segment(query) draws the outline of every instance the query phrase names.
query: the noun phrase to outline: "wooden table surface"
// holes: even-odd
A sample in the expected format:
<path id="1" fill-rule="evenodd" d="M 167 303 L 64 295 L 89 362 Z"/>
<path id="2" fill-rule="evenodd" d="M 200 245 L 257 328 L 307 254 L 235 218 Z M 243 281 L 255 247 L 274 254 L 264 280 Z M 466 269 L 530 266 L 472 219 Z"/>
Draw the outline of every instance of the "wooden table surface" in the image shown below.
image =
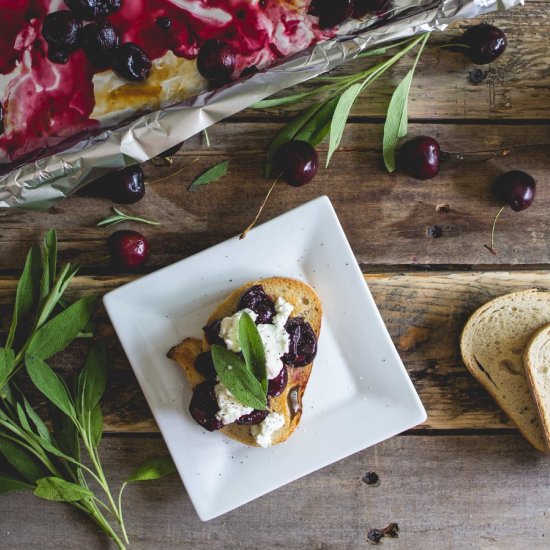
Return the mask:
<path id="1" fill-rule="evenodd" d="M 520 288 L 550 288 L 549 160 L 550 156 L 550 0 L 528 0 L 524 8 L 484 18 L 506 30 L 510 47 L 498 62 L 481 68 L 488 73 L 481 83 L 471 84 L 468 74 L 476 68 L 459 54 L 428 48 L 419 65 L 410 98 L 410 135 L 426 134 L 436 137 L 446 151 L 461 152 L 531 144 L 506 158 L 484 162 L 450 162 L 435 181 L 417 182 L 401 174 L 387 175 L 381 165 L 380 143 L 384 114 L 393 87 L 409 68 L 401 63 L 361 98 L 354 109 L 340 149 L 328 170 L 322 170 L 313 184 L 301 189 L 278 186 L 262 217 L 267 220 L 324 193 L 330 197 L 394 341 L 427 410 L 429 419 L 422 426 L 343 460 L 208 523 L 199 522 L 181 482 L 174 477 L 127 489 L 125 509 L 132 548 L 351 548 L 366 548 L 368 530 L 398 522 L 399 539 L 383 539 L 380 545 L 390 548 L 426 548 L 541 549 L 550 547 L 550 459 L 531 449 L 459 360 L 458 334 L 468 315 L 489 298 Z M 262 176 L 263 153 L 276 131 L 298 111 L 296 106 L 262 112 L 248 110 L 210 129 L 210 148 L 200 136 L 188 141 L 170 168 L 145 167 L 150 182 L 184 170 L 148 187 L 146 199 L 124 211 L 163 221 L 160 227 L 135 226 L 149 236 L 152 252 L 145 271 L 151 271 L 193 254 L 239 233 L 252 217 L 270 184 Z M 0 311 L 12 302 L 16 276 L 30 244 L 37 242 L 48 227 L 57 227 L 61 260 L 81 261 L 84 267 L 71 290 L 72 294 L 103 293 L 135 277 L 113 271 L 105 257 L 107 231 L 94 225 L 109 213 L 110 204 L 105 200 L 73 197 L 44 212 L 10 213 L 0 219 Z M 164 453 L 166 449 L 139 387 L 104 311 L 98 312 L 98 324 L 112 352 L 108 390 L 103 403 L 107 431 L 101 450 L 108 475 L 115 486 L 142 459 Z M 0 548 L 106 548 L 110 546 L 89 522 L 67 506 L 42 502 L 28 493 L 15 493 L 0 498 Z M 488 191 L 496 174 L 514 168 L 527 170 L 538 181 L 538 195 L 531 209 L 517 214 L 508 209 L 499 220 L 496 257 L 484 248 L 497 207 Z M 192 178 L 214 164 L 229 158 L 230 173 L 221 181 L 194 194 L 185 191 Z M 52 363 L 66 374 L 82 365 L 84 346 L 77 343 Z M 366 471 L 377 471 L 381 483 L 374 487 L 361 482 Z M 431 39 L 433 46 L 457 34 L 465 24 Z M 428 238 L 426 229 L 436 224 L 443 230 L 440 239 Z M 435 210 L 438 204 L 449 204 L 450 212 L 442 215 Z M 338 72 L 351 72 L 358 66 L 351 64 Z M 327 146 L 319 146 L 323 160 Z"/>

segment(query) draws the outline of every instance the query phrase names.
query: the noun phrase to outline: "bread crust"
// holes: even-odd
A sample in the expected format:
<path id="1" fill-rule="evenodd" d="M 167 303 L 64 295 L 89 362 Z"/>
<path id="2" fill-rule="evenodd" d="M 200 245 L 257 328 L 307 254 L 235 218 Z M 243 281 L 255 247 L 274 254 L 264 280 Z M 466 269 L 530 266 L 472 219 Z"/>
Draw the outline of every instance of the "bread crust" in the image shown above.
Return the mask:
<path id="1" fill-rule="evenodd" d="M 460 343 L 462 360 L 472 375 L 487 391 L 515 425 L 523 436 L 539 451 L 549 454 L 550 450 L 546 443 L 537 409 L 534 406 L 534 423 L 529 430 L 524 422 L 518 422 L 520 412 L 512 408 L 509 404 L 499 393 L 499 389 L 491 378 L 491 373 L 476 360 L 475 351 L 470 349 L 471 345 L 470 339 L 475 329 L 474 324 L 490 310 L 505 302 L 513 302 L 519 298 L 534 296 L 540 292 L 536 289 L 514 292 L 494 299 L 484 304 L 473 313 L 465 324 L 460 337 Z M 522 378 L 526 378 L 522 363 L 521 370 Z M 550 293 L 542 293 L 546 298 L 550 297 Z M 550 309 L 548 313 L 550 319 Z"/>
<path id="2" fill-rule="evenodd" d="M 537 379 L 538 374 L 537 371 L 536 357 L 538 353 L 538 349 L 550 338 L 550 324 L 546 324 L 534 333 L 528 344 L 523 357 L 525 368 L 527 381 L 538 409 L 547 445 L 550 447 L 550 402 L 539 390 Z"/>
<path id="3" fill-rule="evenodd" d="M 279 296 L 293 305 L 292 317 L 303 317 L 312 327 L 318 339 L 319 338 L 322 319 L 322 305 L 315 291 L 308 285 L 298 280 L 281 277 L 271 277 L 246 283 L 234 291 L 213 311 L 207 322 L 212 321 L 233 315 L 237 310 L 239 300 L 244 293 L 253 286 L 261 284 L 266 293 L 275 301 Z M 303 406 L 302 400 L 313 366 L 313 362 L 303 367 L 288 367 L 288 384 L 280 396 L 271 398 L 271 411 L 284 414 L 285 423 L 283 427 L 273 434 L 272 445 L 286 441 L 295 430 L 301 419 Z M 168 352 L 168 357 L 178 363 L 183 370 L 192 388 L 206 379 L 194 368 L 195 358 L 202 352 L 211 349 L 206 337 L 202 340 L 187 338 Z M 228 424 L 221 431 L 227 436 L 248 446 L 259 447 L 250 431 L 250 426 Z"/>

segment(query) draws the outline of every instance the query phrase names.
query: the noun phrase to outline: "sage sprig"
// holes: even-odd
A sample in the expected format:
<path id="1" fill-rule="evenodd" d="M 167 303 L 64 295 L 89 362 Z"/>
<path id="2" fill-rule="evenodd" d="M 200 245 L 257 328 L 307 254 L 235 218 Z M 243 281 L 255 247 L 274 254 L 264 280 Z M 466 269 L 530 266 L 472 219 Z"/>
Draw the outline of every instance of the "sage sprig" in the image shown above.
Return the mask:
<path id="1" fill-rule="evenodd" d="M 50 229 L 45 238 L 41 252 L 36 246 L 29 251 L 16 292 L 12 321 L 4 346 L 0 348 L 0 454 L 8 466 L 0 470 L 0 493 L 31 489 L 35 495 L 45 500 L 66 502 L 86 514 L 122 549 L 128 541 L 122 513 L 121 498 L 126 482 L 122 485 L 117 500 L 113 497 L 100 460 L 98 448 L 103 432 L 103 421 L 100 404 L 106 385 L 107 351 L 102 341 L 95 342 L 73 388 L 45 362 L 52 356 L 61 351 L 83 332 L 94 328 L 90 321 L 96 302 L 96 296 L 88 296 L 71 303 L 63 295 L 78 270 L 78 266 L 67 264 L 57 270 L 57 241 L 55 231 Z M 24 366 L 31 381 L 57 412 L 53 418 L 53 428 L 48 427 L 13 379 Z M 156 469 L 146 464 L 131 481 L 155 479 L 173 471 L 170 458 L 162 457 Z M 100 494 L 89 487 L 90 481 L 100 488 Z M 118 533 L 111 523 L 111 518 L 119 527 Z M 83 451 L 88 456 L 85 461 L 82 457 Z"/>
<path id="2" fill-rule="evenodd" d="M 398 87 L 396 93 L 401 99 L 390 106 L 388 116 L 393 120 L 398 109 L 401 123 L 396 132 L 392 122 L 384 128 L 384 157 L 391 158 L 395 151 L 396 135 L 401 135 L 406 126 L 407 115 L 406 102 L 413 75 L 421 53 L 429 37 L 428 33 L 362 53 L 358 57 L 364 58 L 383 55 L 396 48 L 401 49 L 389 58 L 367 69 L 350 75 L 340 76 L 322 76 L 317 78 L 321 84 L 316 89 L 265 100 L 257 103 L 253 107 L 261 109 L 293 104 L 317 95 L 325 96 L 308 107 L 293 120 L 279 131 L 271 143 L 266 154 L 265 169 L 266 176 L 273 176 L 273 158 L 278 148 L 288 141 L 296 139 L 309 142 L 314 148 L 329 135 L 329 146 L 326 164 L 328 166 L 342 139 L 351 110 L 357 99 L 371 84 L 412 50 L 420 45 L 413 68 Z"/>
<path id="3" fill-rule="evenodd" d="M 113 206 L 114 215 L 109 216 L 100 221 L 96 225 L 100 227 L 110 227 L 123 222 L 132 221 L 145 224 L 152 225 L 161 225 L 160 222 L 155 221 L 139 217 L 126 214 L 119 209 Z"/>

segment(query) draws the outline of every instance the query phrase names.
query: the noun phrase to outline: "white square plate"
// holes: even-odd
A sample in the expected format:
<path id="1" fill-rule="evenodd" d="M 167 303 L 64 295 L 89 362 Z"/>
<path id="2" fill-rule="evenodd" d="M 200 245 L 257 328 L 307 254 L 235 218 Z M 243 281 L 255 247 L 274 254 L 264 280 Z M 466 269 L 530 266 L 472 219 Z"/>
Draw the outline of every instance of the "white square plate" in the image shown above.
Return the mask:
<path id="1" fill-rule="evenodd" d="M 256 228 L 242 242 L 237 237 L 112 291 L 104 297 L 105 306 L 172 456 L 189 495 L 201 519 L 212 519 L 283 485 L 421 423 L 426 419 L 425 411 L 390 338 L 328 197 L 321 197 Z M 165 356 L 168 350 L 186 337 L 201 337 L 201 328 L 216 305 L 234 289 L 251 280 L 278 275 L 301 279 L 313 286 L 321 299 L 324 312 L 318 353 L 304 400 L 302 421 L 294 435 L 285 443 L 266 449 L 247 447 L 227 438 L 223 434 L 206 432 L 192 420 L 188 411 L 191 390 L 180 368 Z"/>

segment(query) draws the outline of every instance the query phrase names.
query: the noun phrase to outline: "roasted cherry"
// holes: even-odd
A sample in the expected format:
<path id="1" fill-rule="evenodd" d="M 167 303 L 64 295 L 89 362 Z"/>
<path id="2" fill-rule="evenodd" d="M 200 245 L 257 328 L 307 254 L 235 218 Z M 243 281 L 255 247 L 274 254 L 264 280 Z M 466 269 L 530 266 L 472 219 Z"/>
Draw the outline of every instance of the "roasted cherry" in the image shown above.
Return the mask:
<path id="1" fill-rule="evenodd" d="M 113 68 L 118 75 L 126 80 L 138 82 L 146 80 L 150 73 L 152 66 L 152 62 L 146 53 L 137 45 L 129 41 L 114 51 L 113 55 L 112 64 Z"/>
<path id="2" fill-rule="evenodd" d="M 459 44 L 464 44 L 468 48 L 461 48 L 468 57 L 476 64 L 481 65 L 490 63 L 497 59 L 505 50 L 507 45 L 507 39 L 505 33 L 500 29 L 494 26 L 484 23 L 468 28 L 459 40 Z"/>
<path id="3" fill-rule="evenodd" d="M 155 22 L 157 26 L 163 30 L 167 31 L 171 29 L 172 24 L 172 20 L 168 17 L 164 16 L 160 16 L 155 19 Z"/>
<path id="4" fill-rule="evenodd" d="M 508 204 L 514 211 L 518 212 L 526 209 L 533 203 L 536 193 L 536 181 L 528 174 L 519 170 L 512 170 L 497 177 L 493 185 L 493 193 L 499 202 Z"/>
<path id="5" fill-rule="evenodd" d="M 195 369 L 206 379 L 216 379 L 217 375 L 212 358 L 211 352 L 205 352 L 198 355 L 195 360 L 194 365 Z"/>
<path id="6" fill-rule="evenodd" d="M 271 323 L 272 320 L 275 314 L 275 309 L 273 300 L 267 296 L 262 286 L 260 285 L 255 285 L 246 291 L 241 298 L 238 305 L 238 310 L 248 308 L 255 312 L 258 316 L 256 320 L 256 324 L 264 323 Z"/>
<path id="7" fill-rule="evenodd" d="M 101 67 L 105 67 L 110 65 L 114 51 L 119 45 L 120 41 L 120 36 L 114 27 L 107 20 L 102 20 L 86 25 L 81 32 L 83 49 L 88 59 L 94 66 Z"/>
<path id="8" fill-rule="evenodd" d="M 433 178 L 438 175 L 440 168 L 440 147 L 438 142 L 433 138 L 425 136 L 418 136 L 407 141 L 401 146 L 398 156 L 398 165 L 400 169 L 416 179 L 425 180 Z"/>
<path id="9" fill-rule="evenodd" d="M 47 15 L 44 20 L 42 29 L 42 33 L 46 41 L 57 50 L 61 50 L 68 53 L 77 50 L 80 46 L 80 32 L 82 28 L 82 24 L 70 11 L 57 11 Z"/>
<path id="10" fill-rule="evenodd" d="M 133 270 L 137 268 L 143 264 L 147 258 L 149 253 L 149 246 L 147 240 L 141 233 L 130 230 L 121 230 L 112 234 L 108 240 L 108 248 L 110 252 L 112 261 L 115 265 L 124 269 Z"/>
<path id="11" fill-rule="evenodd" d="M 317 152 L 314 147 L 307 142 L 299 140 L 292 140 L 281 146 L 276 152 L 274 158 L 274 173 L 281 176 L 289 185 L 296 187 L 302 186 L 310 182 L 317 174 L 319 159 Z"/>
<path id="12" fill-rule="evenodd" d="M 234 49 L 228 44 L 220 40 L 210 39 L 204 43 L 200 49 L 197 59 L 197 67 L 201 75 L 212 84 L 216 86 L 226 83 L 232 75 L 235 68 L 236 60 L 236 55 Z"/>
<path id="13" fill-rule="evenodd" d="M 215 431 L 223 428 L 223 423 L 219 420 L 215 416 L 219 409 L 214 388 L 218 382 L 209 380 L 197 385 L 194 389 L 189 407 L 189 411 L 193 419 L 204 428 L 209 431 Z"/>
<path id="14" fill-rule="evenodd" d="M 47 54 L 49 60 L 57 64 L 66 64 L 69 59 L 69 53 L 62 49 L 60 49 L 55 46 L 49 46 Z"/>
<path id="15" fill-rule="evenodd" d="M 221 345 L 225 345 L 224 341 L 219 335 L 221 327 L 221 320 L 214 320 L 209 323 L 203 327 L 203 329 L 206 339 L 211 345 L 216 344 Z"/>
<path id="16" fill-rule="evenodd" d="M 317 337 L 311 325 L 302 318 L 298 317 L 294 317 L 287 321 L 285 328 L 290 337 L 289 352 L 282 357 L 283 363 L 289 366 L 296 367 L 302 367 L 312 362 L 317 353 Z"/>
<path id="17" fill-rule="evenodd" d="M 246 415 L 241 416 L 240 418 L 236 420 L 236 423 L 240 425 L 256 425 L 261 423 L 268 416 L 269 412 L 266 410 L 255 410 L 250 413 Z"/>
<path id="18" fill-rule="evenodd" d="M 122 0 L 65 0 L 65 3 L 73 13 L 74 13 L 80 18 L 87 21 L 93 20 L 108 16 L 118 10 L 121 6 Z"/>
<path id="19" fill-rule="evenodd" d="M 312 0 L 309 10 L 309 14 L 319 17 L 319 25 L 321 29 L 335 27 L 353 15 L 354 11 L 354 0 Z"/>
<path id="20" fill-rule="evenodd" d="M 267 394 L 271 397 L 275 397 L 281 395 L 285 389 L 288 383 L 288 372 L 286 366 L 283 365 L 281 371 L 278 376 L 268 381 L 268 390 Z"/>

